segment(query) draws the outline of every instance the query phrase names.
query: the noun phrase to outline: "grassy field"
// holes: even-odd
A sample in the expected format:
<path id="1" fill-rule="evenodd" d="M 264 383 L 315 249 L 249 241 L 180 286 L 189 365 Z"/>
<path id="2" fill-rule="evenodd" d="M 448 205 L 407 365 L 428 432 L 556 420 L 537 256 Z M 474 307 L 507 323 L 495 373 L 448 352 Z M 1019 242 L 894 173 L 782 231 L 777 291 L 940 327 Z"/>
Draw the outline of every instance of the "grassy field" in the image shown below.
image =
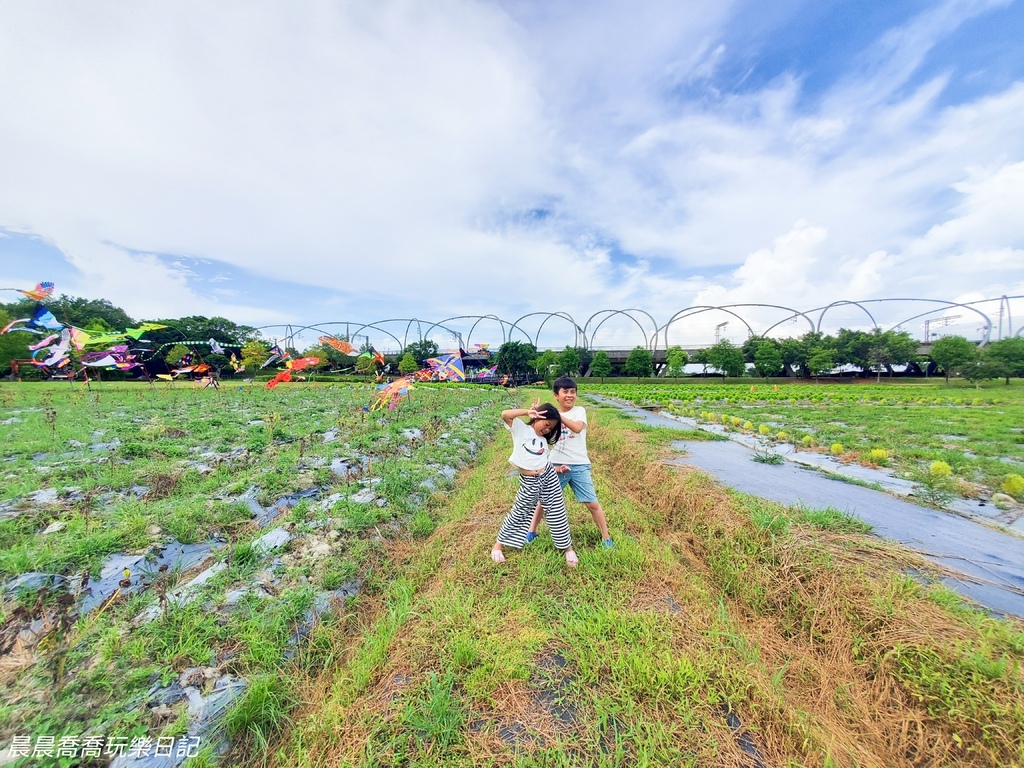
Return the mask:
<path id="1" fill-rule="evenodd" d="M 1024 765 L 1024 624 L 988 617 L 930 579 L 926 562 L 869 535 L 858 522 L 832 510 L 797 510 L 725 491 L 706 476 L 664 463 L 674 432 L 642 429 L 612 409 L 591 409 L 590 450 L 616 547 L 607 551 L 583 506 L 569 503 L 579 568 L 570 571 L 545 535 L 497 567 L 487 554 L 515 493 L 499 411 L 540 393 L 469 387 L 418 388 L 395 412 L 365 412 L 372 389 L 342 386 L 200 390 L 129 385 L 84 389 L 34 385 L 1 388 L 0 583 L 30 573 L 61 574 L 73 594 L 87 572 L 94 587 L 113 556 L 166 552 L 179 545 L 211 547 L 201 565 L 161 571 L 134 566 L 125 588 L 80 616 L 60 589 L 15 591 L 5 599 L 0 617 L 0 745 L 16 734 L 152 736 L 194 733 L 180 685 L 213 697 L 222 681 L 245 680 L 220 723 L 232 746 L 219 765 L 283 766 L 392 765 L 997 766 Z M 716 413 L 742 413 L 741 404 L 796 413 L 803 399 L 793 402 L 719 403 Z M 212 577 L 180 601 L 176 591 L 212 562 Z M 292 537 L 273 551 L 258 545 L 272 527 Z M 204 748 L 189 768 L 212 765 L 215 740 L 204 735 Z M 978 411 L 1019 406 L 975 404 L 920 406 Z M 705 409 L 712 404 L 673 396 L 666 406 Z M 103 765 L 56 759 L 25 761 L 26 765 Z M 259 514 L 273 508 L 281 514 L 262 528 Z"/>
<path id="2" fill-rule="evenodd" d="M 947 386 L 942 379 L 891 384 L 715 384 L 693 383 L 656 386 L 623 383 L 587 384 L 588 390 L 629 400 L 639 405 L 658 405 L 674 413 L 718 424 L 730 430 L 763 435 L 770 443 L 789 442 L 801 449 L 827 452 L 845 461 L 892 467 L 912 479 L 926 479 L 932 462 L 943 461 L 951 467 L 950 487 L 964 497 L 989 497 L 996 492 L 1010 492 L 1024 502 L 1024 483 L 1006 479 L 1011 475 L 1024 476 L 1024 381 L 1013 380 L 1011 386 L 990 383 L 981 389 L 959 383 Z"/>
<path id="3" fill-rule="evenodd" d="M 514 492 L 514 479 L 506 477 L 504 444 L 492 447 L 447 504 L 441 525 L 426 542 L 392 549 L 388 585 L 335 640 L 337 659 L 298 691 L 299 704 L 272 749 L 271 765 L 518 765 L 861 766 L 1018 765 L 1024 758 L 1024 635 L 1021 624 L 988 618 L 942 587 L 924 586 L 906 571 L 928 572 L 926 564 L 863 533 L 861 524 L 831 510 L 799 511 L 724 491 L 702 474 L 668 467 L 660 461 L 668 435 L 641 431 L 610 410 L 592 413 L 590 442 L 598 486 L 611 522 L 617 548 L 607 552 L 580 504 L 570 510 L 581 566 L 570 572 L 544 537 L 500 567 L 489 562 L 488 549 Z M 263 764 L 262 756 L 249 752 L 249 764 Z"/>
<path id="4" fill-rule="evenodd" d="M 174 685 L 183 670 L 199 670 L 204 694 L 221 678 L 244 678 L 254 690 L 294 661 L 313 664 L 319 635 L 335 623 L 364 587 L 372 592 L 385 538 L 424 536 L 436 525 L 430 494 L 450 487 L 455 474 L 489 441 L 508 394 L 495 388 L 418 387 L 397 411 L 365 411 L 374 394 L 372 387 L 294 385 L 269 391 L 261 387 L 198 391 L 188 386 L 94 385 L 91 389 L 36 384 L 0 387 L 4 459 L 0 466 L 0 585 L 32 573 L 46 576 L 46 585 L 8 589 L 0 613 L 0 745 L 19 734 L 55 737 L 185 735 L 190 724 L 180 695 L 172 704 L 153 704 L 181 692 Z M 212 578 L 180 600 L 173 599 L 200 568 L 213 564 Z M 255 545 L 275 525 L 291 538 L 283 548 Z M 263 529 L 254 518 L 254 509 L 281 513 Z M 167 552 L 199 550 L 188 561 L 168 559 Z M 76 759 L 30 762 L 31 765 L 80 765 Z"/>

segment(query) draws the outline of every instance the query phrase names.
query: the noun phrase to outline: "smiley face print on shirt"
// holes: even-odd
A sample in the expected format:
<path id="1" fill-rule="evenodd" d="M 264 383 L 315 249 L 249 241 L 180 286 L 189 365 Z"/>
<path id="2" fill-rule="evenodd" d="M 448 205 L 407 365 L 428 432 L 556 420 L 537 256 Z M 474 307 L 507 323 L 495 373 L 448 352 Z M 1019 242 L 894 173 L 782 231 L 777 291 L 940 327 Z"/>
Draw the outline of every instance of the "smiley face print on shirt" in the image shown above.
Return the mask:
<path id="1" fill-rule="evenodd" d="M 546 446 L 546 442 L 537 436 L 522 443 L 522 448 L 529 453 L 536 456 L 542 456 L 545 454 Z"/>

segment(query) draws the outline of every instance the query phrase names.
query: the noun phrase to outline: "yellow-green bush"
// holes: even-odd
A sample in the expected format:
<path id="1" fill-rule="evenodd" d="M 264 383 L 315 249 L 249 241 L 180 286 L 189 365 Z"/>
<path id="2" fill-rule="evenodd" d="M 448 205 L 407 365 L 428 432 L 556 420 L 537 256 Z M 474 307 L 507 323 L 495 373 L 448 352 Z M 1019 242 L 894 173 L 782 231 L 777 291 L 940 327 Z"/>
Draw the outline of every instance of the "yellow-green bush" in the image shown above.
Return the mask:
<path id="1" fill-rule="evenodd" d="M 832 455 L 838 455 L 844 453 L 845 447 L 840 443 L 833 443 L 830 448 Z"/>
<path id="2" fill-rule="evenodd" d="M 873 462 L 880 463 L 886 461 L 889 457 L 887 450 L 878 448 L 871 449 L 868 455 L 869 460 Z"/>
<path id="3" fill-rule="evenodd" d="M 932 462 L 929 468 L 929 473 L 933 478 L 940 479 L 949 477 L 952 473 L 952 468 L 946 461 L 937 460 Z"/>
<path id="4" fill-rule="evenodd" d="M 1016 473 L 1009 473 L 1004 479 L 1000 487 L 1004 492 L 1018 500 L 1024 499 L 1024 477 Z"/>

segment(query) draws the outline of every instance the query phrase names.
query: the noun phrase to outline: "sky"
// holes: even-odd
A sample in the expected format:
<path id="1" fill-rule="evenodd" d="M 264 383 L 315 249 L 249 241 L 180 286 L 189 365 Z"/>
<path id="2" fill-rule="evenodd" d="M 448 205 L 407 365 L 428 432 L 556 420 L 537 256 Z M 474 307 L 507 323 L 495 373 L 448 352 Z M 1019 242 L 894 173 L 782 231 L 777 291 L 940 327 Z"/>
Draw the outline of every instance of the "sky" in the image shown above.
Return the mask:
<path id="1" fill-rule="evenodd" d="M 1004 308 L 1003 335 L 1024 324 L 1024 300 L 999 301 L 1024 291 L 1024 0 L 776 0 L 645 0 L 572 3 L 553 0 L 355 0 L 87 3 L 0 1 L 0 289 L 54 280 L 60 293 L 111 300 L 137 320 L 200 314 L 267 328 L 267 335 L 324 322 L 376 323 L 403 340 L 460 314 L 518 321 L 544 347 L 576 342 L 571 320 L 585 330 L 593 347 L 649 342 L 699 344 L 723 337 L 741 343 L 749 331 L 797 336 L 820 321 L 824 329 L 896 325 L 919 337 L 928 318 L 939 332 L 974 336 Z M 502 343 L 506 326 L 490 320 L 443 322 L 471 342 Z M 734 314 L 686 309 L 760 303 L 791 309 L 737 307 Z M 933 303 L 877 301 L 925 297 Z"/>

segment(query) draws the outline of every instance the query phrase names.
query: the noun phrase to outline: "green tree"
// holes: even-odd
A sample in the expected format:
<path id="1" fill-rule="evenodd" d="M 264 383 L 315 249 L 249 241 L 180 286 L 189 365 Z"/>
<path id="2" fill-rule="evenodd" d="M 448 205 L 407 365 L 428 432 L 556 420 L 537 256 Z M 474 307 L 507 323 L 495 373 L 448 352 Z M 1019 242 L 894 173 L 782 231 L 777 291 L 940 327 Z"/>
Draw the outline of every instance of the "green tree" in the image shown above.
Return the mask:
<path id="1" fill-rule="evenodd" d="M 744 356 L 741 348 L 737 347 L 728 340 L 723 339 L 707 351 L 708 365 L 720 371 L 727 377 L 742 377 L 746 370 Z"/>
<path id="2" fill-rule="evenodd" d="M 629 354 L 625 363 L 624 368 L 625 372 L 638 378 L 651 376 L 653 372 L 653 356 L 650 351 L 640 346 L 636 346 Z"/>
<path id="3" fill-rule="evenodd" d="M 527 376 L 531 370 L 531 364 L 537 356 L 537 349 L 532 343 L 516 341 L 502 343 L 495 355 L 495 364 L 498 368 L 498 372 L 509 375 L 515 378 Z"/>
<path id="4" fill-rule="evenodd" d="M 185 356 L 191 353 L 191 349 L 185 345 L 179 344 L 175 344 L 167 350 L 164 356 L 164 360 L 169 368 L 173 368 L 177 366 L 179 360 Z"/>
<path id="5" fill-rule="evenodd" d="M 963 337 L 952 335 L 940 338 L 933 343 L 931 349 L 931 357 L 939 367 L 943 369 L 947 384 L 951 374 L 960 373 L 967 366 L 976 360 L 978 352 L 975 344 Z"/>
<path id="6" fill-rule="evenodd" d="M 823 347 L 815 347 L 810 350 L 806 363 L 806 369 L 808 373 L 816 378 L 833 370 L 835 366 L 833 349 Z"/>
<path id="7" fill-rule="evenodd" d="M 999 370 L 999 375 L 1005 378 L 1005 384 L 1009 385 L 1010 378 L 1024 376 L 1024 337 L 1010 337 L 991 343 L 985 350 L 986 356 Z"/>
<path id="8" fill-rule="evenodd" d="M 424 339 L 419 341 L 408 344 L 405 348 L 404 352 L 412 356 L 415 362 L 421 367 L 426 359 L 437 357 L 439 353 L 438 345 L 432 339 Z"/>
<path id="9" fill-rule="evenodd" d="M 592 364 L 594 353 L 584 347 L 573 347 L 578 356 L 579 360 L 577 371 L 584 376 Z"/>
<path id="10" fill-rule="evenodd" d="M 92 321 L 98 319 L 103 321 L 108 328 L 120 331 L 135 325 L 135 321 L 123 310 L 105 299 L 94 300 L 62 295 L 55 300 L 47 300 L 45 303 L 47 307 L 58 320 L 68 325 L 83 328 Z M 28 301 L 33 308 L 36 302 Z"/>
<path id="11" fill-rule="evenodd" d="M 591 375 L 600 377 L 603 380 L 612 373 L 612 365 L 608 354 L 604 350 L 600 350 L 594 354 L 590 367 Z"/>
<path id="12" fill-rule="evenodd" d="M 962 376 L 979 388 L 982 381 L 1000 378 L 1002 374 L 1002 366 L 987 357 L 983 350 L 979 350 L 974 361 L 969 363 L 962 368 Z"/>
<path id="13" fill-rule="evenodd" d="M 687 354 L 680 346 L 673 346 L 666 351 L 666 364 L 667 368 L 666 375 L 673 378 L 682 376 L 689 359 Z"/>
<path id="14" fill-rule="evenodd" d="M 420 366 L 411 353 L 407 352 L 401 358 L 398 366 L 399 372 L 403 374 L 408 374 L 419 370 Z"/>
<path id="15" fill-rule="evenodd" d="M 745 362 L 752 364 L 755 362 L 755 357 L 757 350 L 763 342 L 771 341 L 760 336 L 753 335 L 748 337 L 740 347 L 743 353 Z"/>
<path id="16" fill-rule="evenodd" d="M 38 336 L 25 332 L 14 331 L 0 335 L 0 373 L 5 375 L 12 371 L 11 361 L 17 359 L 28 359 L 31 353 L 27 348 L 28 344 L 38 341 Z M 17 317 L 12 317 L 4 310 L 0 309 L 0 329 Z"/>
<path id="17" fill-rule="evenodd" d="M 791 338 L 787 338 L 780 341 L 779 349 L 783 362 L 784 366 L 788 367 L 795 375 L 807 375 L 808 345 L 801 339 Z"/>
<path id="18" fill-rule="evenodd" d="M 566 376 L 578 376 L 580 371 L 581 365 L 580 356 L 576 349 L 570 346 L 566 346 L 566 348 L 558 355 L 557 366 L 559 373 Z"/>
<path id="19" fill-rule="evenodd" d="M 836 341 L 836 361 L 838 365 L 849 365 L 859 368 L 863 373 L 871 367 L 870 354 L 872 343 L 872 335 L 863 331 L 842 328 L 839 332 Z"/>
<path id="20" fill-rule="evenodd" d="M 241 350 L 241 362 L 245 367 L 249 375 L 253 375 L 269 357 L 269 347 L 265 342 L 254 339 L 245 343 Z"/>
<path id="21" fill-rule="evenodd" d="M 540 376 L 550 383 L 558 366 L 559 356 L 552 350 L 547 350 L 534 359 L 533 363 L 533 367 Z"/>
<path id="22" fill-rule="evenodd" d="M 778 376 L 782 373 L 784 365 L 782 354 L 778 345 L 772 340 L 764 340 L 757 346 L 754 357 L 754 364 L 756 372 L 761 376 L 765 378 L 773 376 Z"/>
<path id="23" fill-rule="evenodd" d="M 709 349 L 700 349 L 695 351 L 692 360 L 693 364 L 698 364 L 703 365 L 702 376 L 706 376 L 709 363 L 708 355 L 709 353 Z"/>
<path id="24" fill-rule="evenodd" d="M 892 366 L 900 364 L 907 365 L 916 360 L 917 356 L 918 342 L 906 332 L 887 331 L 883 332 L 879 328 L 875 328 L 868 336 L 867 360 L 871 366 L 876 368 L 878 382 L 883 368 L 892 374 Z"/>

